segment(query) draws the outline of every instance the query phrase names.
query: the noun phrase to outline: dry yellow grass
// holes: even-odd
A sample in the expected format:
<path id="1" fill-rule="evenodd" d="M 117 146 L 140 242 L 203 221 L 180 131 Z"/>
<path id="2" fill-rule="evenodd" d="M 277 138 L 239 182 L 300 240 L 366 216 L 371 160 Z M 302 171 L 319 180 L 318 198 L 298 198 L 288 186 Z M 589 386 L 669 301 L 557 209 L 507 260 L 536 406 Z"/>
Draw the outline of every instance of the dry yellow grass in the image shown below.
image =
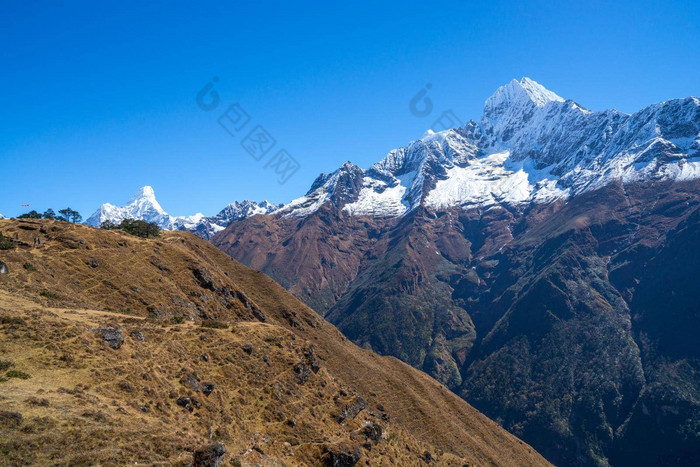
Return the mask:
<path id="1" fill-rule="evenodd" d="M 0 259 L 8 264 L 11 274 L 0 276 L 0 360 L 12 362 L 12 368 L 30 375 L 29 379 L 12 378 L 0 383 L 0 464 L 103 465 L 147 464 L 190 465 L 193 450 L 215 439 L 227 445 L 223 465 L 320 465 L 327 451 L 355 450 L 361 453 L 360 465 L 424 465 L 427 452 L 437 465 L 547 465 L 546 461 L 527 445 L 513 437 L 428 376 L 392 358 L 384 358 L 359 348 L 267 277 L 237 263 L 211 245 L 188 233 L 164 233 L 160 239 L 143 240 L 115 231 L 105 231 L 57 222 L 0 220 L 0 233 L 20 241 L 17 249 L 0 252 Z M 125 338 L 120 349 L 110 348 L 93 328 L 120 328 Z M 369 403 L 357 416 L 339 423 L 337 416 L 359 396 Z M 187 374 L 216 385 L 209 397 L 187 386 Z M 365 431 L 369 424 L 382 426 L 383 436 L 377 443 L 368 440 Z M 191 411 L 175 402 L 182 397 L 191 397 Z M 42 248 L 32 248 L 33 237 L 42 237 Z M 317 373 L 311 370 L 315 357 L 321 365 Z"/>

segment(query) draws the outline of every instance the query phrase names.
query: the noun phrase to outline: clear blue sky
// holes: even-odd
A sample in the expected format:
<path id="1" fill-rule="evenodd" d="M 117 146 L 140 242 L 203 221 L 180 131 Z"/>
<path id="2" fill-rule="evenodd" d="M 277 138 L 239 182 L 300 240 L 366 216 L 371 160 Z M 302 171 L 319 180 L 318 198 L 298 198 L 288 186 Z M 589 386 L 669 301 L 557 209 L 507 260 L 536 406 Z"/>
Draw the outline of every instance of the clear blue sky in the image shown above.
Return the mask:
<path id="1" fill-rule="evenodd" d="M 250 199 L 286 202 L 304 193 L 320 171 L 332 171 L 348 159 L 365 168 L 389 151 L 421 136 L 441 110 L 451 108 L 464 120 L 480 117 L 484 100 L 509 79 L 529 76 L 552 90 L 591 109 L 617 108 L 628 113 L 669 98 L 700 94 L 700 1 L 542 2 L 288 2 L 236 2 L 118 1 L 1 1 L 0 12 L 0 214 L 19 215 L 27 203 L 37 210 L 70 206 L 87 216 L 103 202 L 124 203 L 141 185 L 152 184 L 163 207 L 172 214 L 214 213 L 233 200 Z M 299 161 L 302 167 L 285 185 L 239 146 L 244 133 L 232 138 L 217 123 L 218 114 L 237 101 L 251 117 L 251 125 L 262 124 L 283 148 Z M 196 106 L 195 95 L 215 75 L 221 103 L 219 109 L 207 113 Z M 432 115 L 421 119 L 409 113 L 408 102 L 427 83 L 433 84 L 428 94 L 435 106 Z"/>

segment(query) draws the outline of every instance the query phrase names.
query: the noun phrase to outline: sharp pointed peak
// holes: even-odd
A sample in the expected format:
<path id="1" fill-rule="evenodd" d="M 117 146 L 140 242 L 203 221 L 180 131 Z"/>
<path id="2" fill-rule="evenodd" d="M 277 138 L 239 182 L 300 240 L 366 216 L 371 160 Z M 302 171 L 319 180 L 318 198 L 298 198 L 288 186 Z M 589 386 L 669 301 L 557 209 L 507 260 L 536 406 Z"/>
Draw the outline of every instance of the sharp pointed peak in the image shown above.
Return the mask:
<path id="1" fill-rule="evenodd" d="M 132 198 L 131 201 L 139 200 L 140 199 L 144 199 L 155 200 L 155 194 L 154 190 L 151 186 L 147 185 L 140 188 L 137 192 Z"/>
<path id="2" fill-rule="evenodd" d="M 498 88 L 494 94 L 488 98 L 485 104 L 484 113 L 490 113 L 497 109 L 525 103 L 531 103 L 540 108 L 550 102 L 565 102 L 564 98 L 549 90 L 537 82 L 527 77 L 523 77 L 520 81 L 513 79 L 508 83 Z"/>
<path id="3" fill-rule="evenodd" d="M 362 170 L 360 167 L 353 163 L 349 161 L 344 162 L 341 166 L 336 172 L 344 171 L 348 171 L 352 170 L 353 171 L 358 170 Z"/>

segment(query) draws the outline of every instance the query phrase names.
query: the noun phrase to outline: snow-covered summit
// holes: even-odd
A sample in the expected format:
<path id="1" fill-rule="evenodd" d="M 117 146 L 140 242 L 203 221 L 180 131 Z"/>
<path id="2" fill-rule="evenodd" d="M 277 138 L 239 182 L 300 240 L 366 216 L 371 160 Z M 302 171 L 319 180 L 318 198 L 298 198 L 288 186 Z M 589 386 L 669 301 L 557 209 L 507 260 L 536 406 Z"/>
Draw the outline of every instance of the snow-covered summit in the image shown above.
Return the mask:
<path id="1" fill-rule="evenodd" d="M 123 206 L 117 206 L 107 203 L 103 204 L 85 223 L 92 226 L 97 227 L 107 220 L 117 224 L 126 219 L 137 219 L 155 223 L 163 230 L 187 230 L 208 239 L 216 233 L 222 230 L 232 222 L 258 214 L 268 214 L 281 207 L 265 201 L 259 203 L 247 200 L 230 204 L 214 216 L 208 217 L 201 213 L 188 216 L 170 216 L 161 206 L 157 200 L 153 188 L 149 186 L 144 186 Z"/>
<path id="2" fill-rule="evenodd" d="M 700 178 L 700 100 L 693 97 L 671 100 L 650 106 L 631 115 L 614 110 L 592 112 L 573 101 L 564 99 L 528 77 L 502 86 L 485 102 L 483 117 L 462 127 L 436 133 L 431 131 L 404 147 L 390 151 L 386 157 L 365 171 L 347 162 L 336 172 L 320 176 L 306 195 L 291 202 L 278 212 L 284 215 L 306 216 L 331 200 L 350 215 L 399 216 L 421 205 L 436 209 L 459 206 L 547 202 L 601 187 L 616 180 L 629 183 L 645 180 L 682 180 Z M 344 196 L 336 196 L 340 185 Z"/>
<path id="3" fill-rule="evenodd" d="M 334 206 L 351 216 L 399 217 L 420 206 L 435 209 L 462 206 L 520 205 L 533 202 L 544 203 L 571 197 L 616 181 L 627 183 L 649 180 L 683 180 L 700 178 L 700 100 L 694 97 L 672 100 L 652 105 L 631 115 L 614 110 L 592 112 L 573 101 L 565 99 L 527 77 L 500 87 L 485 103 L 483 115 L 461 127 L 438 132 L 428 131 L 419 139 L 392 151 L 365 171 L 349 161 L 333 172 L 320 174 L 306 194 L 283 206 L 247 201 L 232 203 L 215 216 L 207 217 L 202 214 L 184 217 L 170 217 L 158 203 L 151 187 L 144 187 L 123 207 L 104 204 L 86 223 L 98 225 L 105 220 L 117 222 L 129 217 L 155 222 L 164 229 L 185 229 L 208 238 L 235 221 L 257 214 L 278 214 L 283 216 L 306 217 L 324 206 Z"/>
<path id="4" fill-rule="evenodd" d="M 489 114 L 499 109 L 503 109 L 526 103 L 530 103 L 537 107 L 542 107 L 550 102 L 564 102 L 564 99 L 533 80 L 524 77 L 519 81 L 514 79 L 506 85 L 499 87 L 495 93 L 485 101 L 484 114 Z"/>
<path id="5" fill-rule="evenodd" d="M 162 209 L 156 199 L 154 189 L 150 186 L 145 186 L 140 188 L 138 192 L 129 200 L 129 203 L 150 203 L 156 206 L 162 210 Z"/>
<path id="6" fill-rule="evenodd" d="M 333 173 L 323 173 L 318 176 L 307 193 L 303 196 L 294 200 L 282 208 L 279 212 L 286 215 L 303 216 L 314 212 L 327 201 L 340 207 L 357 199 L 365 173 L 363 169 L 350 162 L 346 162 Z"/>
<path id="7" fill-rule="evenodd" d="M 104 204 L 91 216 L 84 223 L 96 227 L 107 220 L 117 224 L 126 219 L 138 219 L 156 223 L 161 229 L 167 229 L 171 223 L 171 217 L 165 212 L 156 199 L 153 188 L 149 186 L 144 186 L 123 206 L 116 206 L 109 203 Z"/>

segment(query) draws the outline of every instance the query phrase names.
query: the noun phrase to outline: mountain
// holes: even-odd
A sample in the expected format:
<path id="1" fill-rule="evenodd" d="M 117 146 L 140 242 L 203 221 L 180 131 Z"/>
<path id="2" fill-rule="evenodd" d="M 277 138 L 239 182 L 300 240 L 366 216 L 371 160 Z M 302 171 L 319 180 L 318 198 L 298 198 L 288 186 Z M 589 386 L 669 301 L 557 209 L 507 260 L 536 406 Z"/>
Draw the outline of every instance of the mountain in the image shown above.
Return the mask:
<path id="1" fill-rule="evenodd" d="M 700 200 L 700 100 L 693 97 L 657 103 L 631 115 L 613 110 L 594 112 L 561 97 L 527 78 L 502 86 L 486 101 L 482 117 L 462 127 L 425 135 L 364 170 L 348 162 L 331 174 L 321 174 L 306 194 L 267 216 L 234 222 L 211 241 L 243 264 L 265 272 L 335 325 L 356 344 L 402 360 L 430 374 L 554 462 L 563 465 L 696 465 L 700 460 L 700 436 L 695 428 L 700 422 L 700 356 L 695 337 L 700 331 L 697 291 L 690 280 L 700 272 L 700 262 L 695 261 Z"/>
<path id="2" fill-rule="evenodd" d="M 155 223 L 163 230 L 184 230 L 192 232 L 205 239 L 209 239 L 216 233 L 222 230 L 232 222 L 258 214 L 269 214 L 280 207 L 265 201 L 258 203 L 251 201 L 235 202 L 227 206 L 215 216 L 207 217 L 200 213 L 190 216 L 182 216 L 174 217 L 167 214 L 157 201 L 152 187 L 145 186 L 124 206 L 119 207 L 108 203 L 102 205 L 85 223 L 96 228 L 103 222 L 110 221 L 117 224 L 126 219 L 137 219 Z"/>
<path id="3" fill-rule="evenodd" d="M 167 230 L 185 230 L 193 233 L 207 240 L 233 222 L 247 218 L 259 214 L 268 214 L 281 207 L 265 201 L 258 203 L 253 201 L 245 200 L 241 202 L 236 201 L 228 205 L 214 216 L 206 217 L 201 214 L 197 214 L 189 217 L 178 217 L 172 218 L 171 224 Z"/>
<path id="4" fill-rule="evenodd" d="M 348 214 L 395 217 L 404 215 L 420 206 L 436 210 L 455 206 L 541 203 L 570 198 L 584 192 L 597 189 L 618 180 L 628 183 L 650 180 L 687 180 L 700 178 L 699 98 L 677 99 L 654 105 L 632 115 L 614 111 L 592 112 L 569 100 L 565 100 L 526 77 L 501 87 L 486 101 L 483 115 L 478 122 L 471 121 L 464 127 L 436 133 L 429 131 L 420 139 L 391 152 L 382 160 L 365 171 L 348 162 L 332 174 L 322 174 L 306 195 L 288 204 L 280 213 L 303 218 L 327 202 L 332 202 Z M 338 189 L 344 196 L 333 196 Z"/>
<path id="5" fill-rule="evenodd" d="M 428 376 L 391 357 L 380 357 L 351 343 L 333 327 L 267 277 L 236 262 L 204 240 L 184 231 L 162 232 L 159 238 L 141 239 L 122 232 L 46 220 L 2 220 L 0 232 L 16 240 L 17 246 L 1 253 L 11 273 L 0 276 L 0 465 L 217 465 L 386 465 L 549 465 L 541 456 Z M 40 248 L 33 247 L 36 236 L 42 239 Z"/>
<path id="6" fill-rule="evenodd" d="M 105 203 L 91 216 L 84 222 L 94 227 L 99 227 L 102 222 L 110 221 L 116 224 L 120 223 L 123 219 L 138 219 L 156 223 L 161 229 L 168 229 L 172 223 L 172 218 L 165 212 L 156 199 L 153 188 L 149 186 L 143 186 L 128 202 L 125 206 L 115 206 L 109 203 Z"/>

